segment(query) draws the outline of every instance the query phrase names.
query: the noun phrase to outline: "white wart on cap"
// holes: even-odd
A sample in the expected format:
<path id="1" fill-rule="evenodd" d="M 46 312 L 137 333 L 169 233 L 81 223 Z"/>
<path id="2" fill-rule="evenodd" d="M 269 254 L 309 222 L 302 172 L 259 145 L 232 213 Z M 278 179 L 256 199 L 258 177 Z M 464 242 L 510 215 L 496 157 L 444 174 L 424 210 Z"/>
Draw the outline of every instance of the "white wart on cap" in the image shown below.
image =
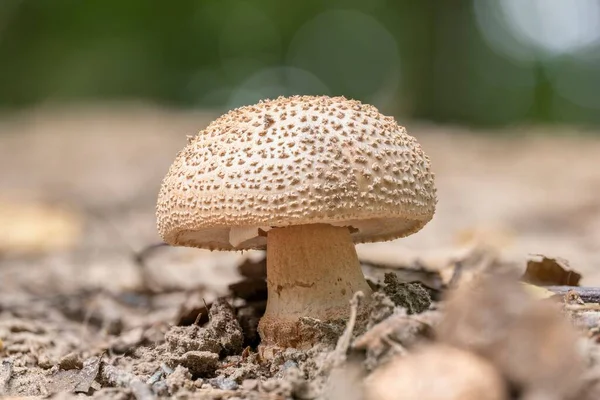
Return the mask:
<path id="1" fill-rule="evenodd" d="M 157 205 L 158 230 L 164 240 L 169 244 L 220 250 L 260 249 L 266 247 L 266 236 L 260 232 L 275 227 L 321 223 L 352 227 L 351 237 L 355 243 L 382 241 L 407 236 L 420 230 L 433 216 L 436 203 L 436 192 L 428 158 L 414 138 L 392 118 L 380 114 L 375 107 L 341 97 L 311 96 L 296 96 L 266 101 L 233 110 L 217 119 L 192 139 L 177 156 L 162 184 Z"/>

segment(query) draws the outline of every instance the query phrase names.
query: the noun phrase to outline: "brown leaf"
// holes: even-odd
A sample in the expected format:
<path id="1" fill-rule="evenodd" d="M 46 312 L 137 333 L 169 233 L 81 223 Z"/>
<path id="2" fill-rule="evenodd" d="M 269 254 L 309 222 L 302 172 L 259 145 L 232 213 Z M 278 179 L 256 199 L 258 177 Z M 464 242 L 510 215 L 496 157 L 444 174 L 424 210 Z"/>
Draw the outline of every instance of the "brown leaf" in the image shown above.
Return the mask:
<path id="1" fill-rule="evenodd" d="M 358 254 L 365 273 L 368 278 L 374 281 L 381 281 L 385 273 L 393 272 L 401 282 L 419 282 L 429 288 L 440 291 L 450 286 L 455 286 L 471 279 L 482 272 L 504 266 L 500 261 L 499 255 L 496 249 L 485 244 L 475 243 L 458 248 L 442 249 L 423 254 L 406 251 L 387 249 L 387 251 L 377 251 L 369 249 L 362 249 Z"/>
<path id="2" fill-rule="evenodd" d="M 59 370 L 55 374 L 51 376 L 51 380 L 48 386 L 48 390 L 53 393 L 62 392 L 76 392 L 87 393 L 98 374 L 100 363 L 100 357 L 92 357 L 84 361 L 82 369 Z"/>
<path id="3" fill-rule="evenodd" d="M 477 400 L 481 399 L 498 400 L 506 399 L 505 388 L 501 377 L 497 370 L 488 362 L 477 355 L 445 345 L 436 344 L 426 346 L 405 356 L 398 356 L 375 371 L 365 379 L 365 398 L 369 400 L 383 400 L 404 398 L 409 399 L 432 400 Z"/>
<path id="4" fill-rule="evenodd" d="M 420 341 L 425 340 L 433 339 L 434 334 L 434 330 L 430 323 L 431 319 L 436 319 L 439 314 L 435 311 L 430 311 L 423 314 L 417 315 L 408 315 L 401 313 L 395 314 L 385 319 L 374 326 L 356 339 L 352 345 L 353 349 L 365 351 L 367 358 L 367 363 L 369 367 L 377 364 L 390 353 L 404 353 L 404 350 L 410 348 Z"/>
<path id="5" fill-rule="evenodd" d="M 437 337 L 444 343 L 470 351 L 485 358 L 498 368 L 511 384 L 514 389 L 518 389 L 524 398 L 542 398 L 567 399 L 579 390 L 585 366 L 578 350 L 579 334 L 567 317 L 561 313 L 561 303 L 534 299 L 518 281 L 519 273 L 506 271 L 506 273 L 485 274 L 450 293 L 444 307 L 444 316 L 436 331 Z"/>
<path id="6" fill-rule="evenodd" d="M 543 286 L 561 285 L 574 286 L 578 286 L 582 275 L 570 268 L 567 261 L 559 258 L 552 258 L 541 255 L 536 255 L 542 258 L 528 260 L 527 264 L 527 268 L 522 278 L 523 281 L 536 285 Z"/>

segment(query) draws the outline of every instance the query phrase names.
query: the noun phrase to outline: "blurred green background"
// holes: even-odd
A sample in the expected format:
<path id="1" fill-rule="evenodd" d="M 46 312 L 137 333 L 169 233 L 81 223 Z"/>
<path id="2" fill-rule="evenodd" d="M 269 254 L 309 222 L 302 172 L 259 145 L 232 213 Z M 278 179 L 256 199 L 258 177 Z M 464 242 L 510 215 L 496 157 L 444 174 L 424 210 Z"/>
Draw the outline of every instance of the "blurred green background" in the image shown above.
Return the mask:
<path id="1" fill-rule="evenodd" d="M 550 123 L 592 125 L 600 124 L 600 2 L 596 0 L 417 0 L 311 0 L 297 1 L 265 0 L 180 0 L 176 2 L 141 0 L 1 0 L 0 5 L 0 109 L 11 110 L 51 103 L 73 103 L 121 100 L 144 100 L 168 107 L 226 109 L 283 94 L 320 94 L 343 95 L 373 103 L 389 113 L 438 122 L 488 126 L 527 123 Z"/>

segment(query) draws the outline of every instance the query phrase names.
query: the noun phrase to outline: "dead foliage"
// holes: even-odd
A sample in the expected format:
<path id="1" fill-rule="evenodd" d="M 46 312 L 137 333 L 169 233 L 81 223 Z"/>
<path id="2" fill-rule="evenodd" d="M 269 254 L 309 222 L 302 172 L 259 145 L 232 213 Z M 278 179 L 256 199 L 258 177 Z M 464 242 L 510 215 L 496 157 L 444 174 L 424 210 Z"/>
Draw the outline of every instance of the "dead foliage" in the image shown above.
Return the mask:
<path id="1" fill-rule="evenodd" d="M 538 255 L 534 258 L 527 261 L 527 268 L 522 278 L 524 282 L 542 286 L 578 286 L 582 276 L 570 267 L 568 261 L 558 258 L 552 258 L 541 255 Z"/>
<path id="2" fill-rule="evenodd" d="M 600 358 L 596 342 L 600 336 L 600 306 L 590 302 L 599 291 L 592 288 L 568 286 L 580 280 L 565 264 L 542 259 L 542 265 L 528 268 L 527 280 L 537 274 L 537 283 L 554 284 L 545 288 L 518 281 L 524 277 L 487 245 L 471 243 L 454 252 L 400 262 L 392 256 L 387 263 L 361 262 L 376 292 L 367 304 L 369 320 L 338 325 L 307 319 L 302 322 L 323 333 L 322 345 L 306 352 L 291 349 L 265 361 L 256 350 L 260 340 L 255 329 L 266 305 L 265 257 L 243 258 L 237 267 L 240 279 L 226 286 L 226 292 L 220 295 L 201 286 L 194 290 L 156 285 L 153 290 L 113 293 L 100 290 L 49 298 L 37 297 L 37 309 L 24 302 L 3 303 L 4 313 L 0 319 L 0 336 L 3 340 L 2 355 L 6 357 L 0 368 L 0 392 L 7 395 L 82 395 L 103 398 L 146 398 L 200 396 L 211 398 L 386 399 L 398 392 L 424 399 L 459 399 L 480 398 L 501 399 L 551 398 L 555 400 L 586 399 L 600 389 Z M 142 267 L 164 246 L 158 245 L 135 258 Z M 348 305 L 355 316 L 361 299 L 359 295 Z M 58 319 L 63 323 L 61 329 L 48 328 Z"/>

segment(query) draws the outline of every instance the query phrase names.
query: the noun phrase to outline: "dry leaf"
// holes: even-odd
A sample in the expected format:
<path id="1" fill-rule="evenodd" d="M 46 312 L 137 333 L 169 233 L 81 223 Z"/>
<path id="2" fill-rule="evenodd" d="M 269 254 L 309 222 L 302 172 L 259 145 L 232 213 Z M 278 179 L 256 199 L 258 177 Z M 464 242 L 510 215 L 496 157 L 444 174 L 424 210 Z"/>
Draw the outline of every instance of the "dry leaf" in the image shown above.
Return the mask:
<path id="1" fill-rule="evenodd" d="M 535 285 L 530 284 L 525 282 L 520 282 L 520 283 L 525 291 L 534 298 L 539 299 L 545 299 L 555 296 L 557 294 L 545 288 Z"/>
<path id="2" fill-rule="evenodd" d="M 449 286 L 454 286 L 470 280 L 475 276 L 486 270 L 493 269 L 501 265 L 498 252 L 492 247 L 479 243 L 472 243 L 463 247 L 446 249 L 441 249 L 423 254 L 403 249 L 380 248 L 382 250 L 363 248 L 358 252 L 364 271 L 368 278 L 374 281 L 382 281 L 385 273 L 393 272 L 401 282 L 419 282 L 428 287 L 435 290 L 442 290 Z"/>
<path id="3" fill-rule="evenodd" d="M 53 393 L 60 392 L 78 392 L 87 393 L 99 372 L 100 361 L 100 357 L 93 357 L 84 361 L 82 369 L 78 370 L 79 369 L 60 370 L 50 377 L 50 383 L 48 386 L 49 391 Z"/>
<path id="4" fill-rule="evenodd" d="M 492 365 L 477 355 L 445 345 L 439 345 L 426 346 L 405 356 L 398 356 L 372 373 L 365 381 L 365 399 L 372 400 L 416 399 L 423 400 L 502 400 L 507 398 L 502 378 Z"/>
<path id="5" fill-rule="evenodd" d="M 409 349 L 421 340 L 429 340 L 433 338 L 435 332 L 429 322 L 435 322 L 439 315 L 438 311 L 429 311 L 419 315 L 408 315 L 404 313 L 397 313 L 385 319 L 374 326 L 355 340 L 352 345 L 353 349 L 366 351 L 367 363 L 369 367 L 377 363 L 386 356 L 390 351 L 398 353 L 404 353 L 405 349 Z"/>
<path id="6" fill-rule="evenodd" d="M 582 275 L 570 268 L 567 261 L 559 258 L 552 258 L 541 255 L 535 255 L 542 259 L 536 259 L 528 260 L 527 264 L 527 268 L 522 278 L 523 281 L 536 285 L 543 286 L 561 285 L 572 286 L 578 286 Z"/>
<path id="7" fill-rule="evenodd" d="M 444 307 L 444 315 L 437 329 L 437 336 L 445 343 L 476 353 L 487 359 L 498 368 L 514 387 L 522 391 L 523 398 L 539 398 L 568 399 L 580 388 L 584 367 L 577 345 L 579 334 L 561 310 L 561 302 L 535 301 L 525 290 L 523 285 L 519 284 L 517 271 L 507 273 L 484 274 L 470 284 L 460 287 L 450 295 Z"/>
<path id="8" fill-rule="evenodd" d="M 78 242 L 82 232 L 82 220 L 80 216 L 71 211 L 39 203 L 23 203 L 0 201 L 0 248 L 0 253 L 13 254 L 36 254 L 59 250 L 69 249 Z"/>
<path id="9" fill-rule="evenodd" d="M 324 391 L 323 398 L 330 400 L 364 400 L 363 385 L 365 372 L 359 362 L 347 362 L 339 367 L 333 369 L 329 375 Z"/>

